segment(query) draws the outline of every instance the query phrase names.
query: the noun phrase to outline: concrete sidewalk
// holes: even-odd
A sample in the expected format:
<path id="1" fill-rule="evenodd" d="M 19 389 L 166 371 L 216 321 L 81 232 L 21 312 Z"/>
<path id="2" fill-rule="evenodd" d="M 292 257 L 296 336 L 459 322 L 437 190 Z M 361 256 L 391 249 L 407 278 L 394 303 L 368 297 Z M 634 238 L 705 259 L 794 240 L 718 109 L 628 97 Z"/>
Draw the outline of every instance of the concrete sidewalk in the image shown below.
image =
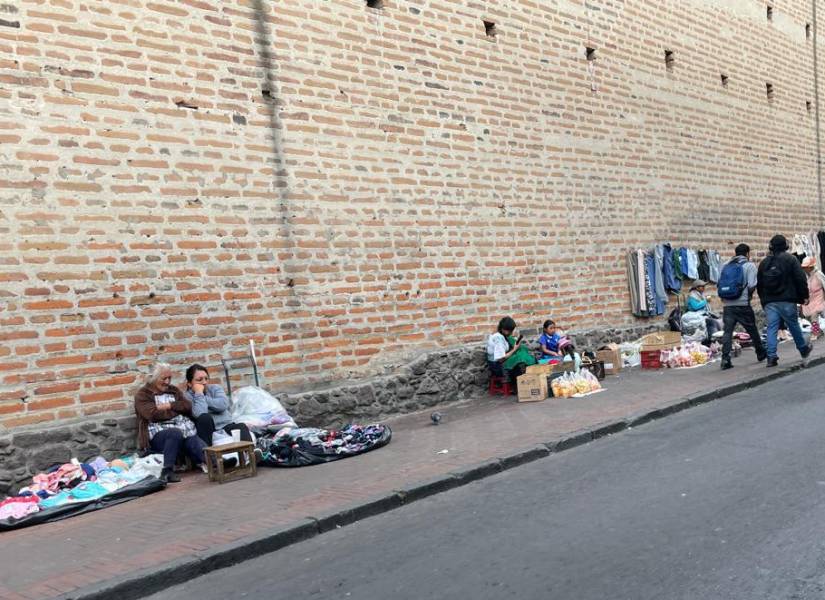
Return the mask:
<path id="1" fill-rule="evenodd" d="M 158 494 L 68 520 L 2 534 L 0 548 L 0 598 L 103 598 L 115 592 L 119 598 L 141 597 L 210 570 L 267 552 L 362 518 L 526 462 L 764 382 L 795 371 L 802 364 L 792 344 L 781 344 L 780 367 L 771 370 L 756 362 L 752 351 L 746 351 L 731 371 L 720 372 L 718 362 L 698 369 L 648 371 L 632 370 L 604 381 L 607 392 L 580 399 L 550 399 L 540 403 L 518 404 L 511 398 L 480 398 L 442 409 L 444 423 L 432 427 L 428 413 L 411 414 L 388 421 L 395 432 L 391 445 L 362 456 L 324 465 L 291 470 L 261 469 L 257 477 L 223 485 L 210 484 L 202 474 L 193 474 Z M 809 366 L 825 363 L 825 346 L 816 347 Z"/>

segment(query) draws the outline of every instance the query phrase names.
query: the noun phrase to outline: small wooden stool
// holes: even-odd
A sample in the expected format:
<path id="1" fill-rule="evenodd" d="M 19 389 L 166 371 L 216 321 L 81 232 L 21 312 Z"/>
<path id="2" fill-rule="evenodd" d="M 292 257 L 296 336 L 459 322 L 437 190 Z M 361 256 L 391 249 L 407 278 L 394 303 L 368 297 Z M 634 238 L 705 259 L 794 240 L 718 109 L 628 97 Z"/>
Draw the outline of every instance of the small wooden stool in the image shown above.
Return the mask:
<path id="1" fill-rule="evenodd" d="M 204 447 L 204 461 L 207 466 L 209 480 L 221 483 L 236 479 L 255 476 L 257 471 L 253 442 L 243 441 L 216 446 Z M 238 452 L 238 465 L 225 471 L 224 456 Z"/>

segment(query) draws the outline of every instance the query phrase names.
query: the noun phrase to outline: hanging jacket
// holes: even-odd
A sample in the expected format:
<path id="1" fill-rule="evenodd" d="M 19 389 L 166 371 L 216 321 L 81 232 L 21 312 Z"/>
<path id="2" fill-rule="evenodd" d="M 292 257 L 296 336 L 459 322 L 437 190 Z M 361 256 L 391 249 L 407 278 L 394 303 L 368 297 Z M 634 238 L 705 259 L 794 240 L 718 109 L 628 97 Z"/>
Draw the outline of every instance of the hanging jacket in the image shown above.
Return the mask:
<path id="1" fill-rule="evenodd" d="M 663 271 L 664 267 L 663 249 L 661 244 L 654 246 L 652 250 L 654 261 L 654 269 L 653 274 L 655 291 L 657 299 L 667 304 L 667 292 L 665 286 Z"/>
<path id="2" fill-rule="evenodd" d="M 663 268 L 662 273 L 664 286 L 667 291 L 677 293 L 681 290 L 682 286 L 681 280 L 677 278 L 674 269 L 674 254 L 671 244 L 665 243 L 660 246 L 662 250 L 663 258 Z"/>
<path id="3" fill-rule="evenodd" d="M 689 279 L 695 280 L 699 278 L 698 267 L 698 257 L 695 251 L 691 249 L 687 249 L 687 275 Z"/>
<path id="4" fill-rule="evenodd" d="M 708 250 L 699 250 L 698 255 L 699 264 L 697 270 L 699 279 L 710 281 L 710 269 L 708 259 Z"/>

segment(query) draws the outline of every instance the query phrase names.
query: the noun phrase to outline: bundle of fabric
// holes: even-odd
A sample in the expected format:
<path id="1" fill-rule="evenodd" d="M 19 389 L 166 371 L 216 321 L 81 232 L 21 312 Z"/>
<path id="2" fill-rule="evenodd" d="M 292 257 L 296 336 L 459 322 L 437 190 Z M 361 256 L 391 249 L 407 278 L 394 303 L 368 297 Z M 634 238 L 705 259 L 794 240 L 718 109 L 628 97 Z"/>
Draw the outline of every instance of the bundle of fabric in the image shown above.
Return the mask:
<path id="1" fill-rule="evenodd" d="M 158 478 L 157 468 L 158 462 L 156 457 L 117 459 L 108 463 L 102 456 L 89 463 L 82 463 L 75 459 L 68 463 L 57 465 L 46 471 L 33 476 L 31 484 L 19 490 L 16 495 L 0 501 L 0 531 L 18 528 L 65 518 L 116 504 L 163 489 L 166 485 Z"/>
<path id="2" fill-rule="evenodd" d="M 262 464 L 274 467 L 298 467 L 324 463 L 364 453 L 381 447 L 389 443 L 393 433 L 388 425 L 374 424 L 364 426 L 351 424 L 340 430 L 328 430 L 313 428 L 285 428 L 276 433 L 263 436 L 258 439 L 257 445 L 263 454 Z"/>

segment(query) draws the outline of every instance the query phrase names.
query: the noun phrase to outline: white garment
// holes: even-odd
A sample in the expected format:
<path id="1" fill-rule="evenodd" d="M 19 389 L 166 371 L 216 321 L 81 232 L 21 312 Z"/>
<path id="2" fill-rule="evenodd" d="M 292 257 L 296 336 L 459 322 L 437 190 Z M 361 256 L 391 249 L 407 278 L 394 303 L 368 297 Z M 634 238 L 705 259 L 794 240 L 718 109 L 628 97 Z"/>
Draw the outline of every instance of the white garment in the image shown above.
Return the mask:
<path id="1" fill-rule="evenodd" d="M 687 264 L 687 277 L 694 280 L 699 279 L 698 268 L 698 256 L 697 252 L 691 249 L 688 249 L 687 254 L 688 259 Z"/>
<path id="2" fill-rule="evenodd" d="M 503 358 L 509 350 L 509 345 L 505 337 L 501 333 L 497 332 L 489 335 L 487 342 L 487 351 L 488 361 L 492 362 L 496 362 Z"/>

